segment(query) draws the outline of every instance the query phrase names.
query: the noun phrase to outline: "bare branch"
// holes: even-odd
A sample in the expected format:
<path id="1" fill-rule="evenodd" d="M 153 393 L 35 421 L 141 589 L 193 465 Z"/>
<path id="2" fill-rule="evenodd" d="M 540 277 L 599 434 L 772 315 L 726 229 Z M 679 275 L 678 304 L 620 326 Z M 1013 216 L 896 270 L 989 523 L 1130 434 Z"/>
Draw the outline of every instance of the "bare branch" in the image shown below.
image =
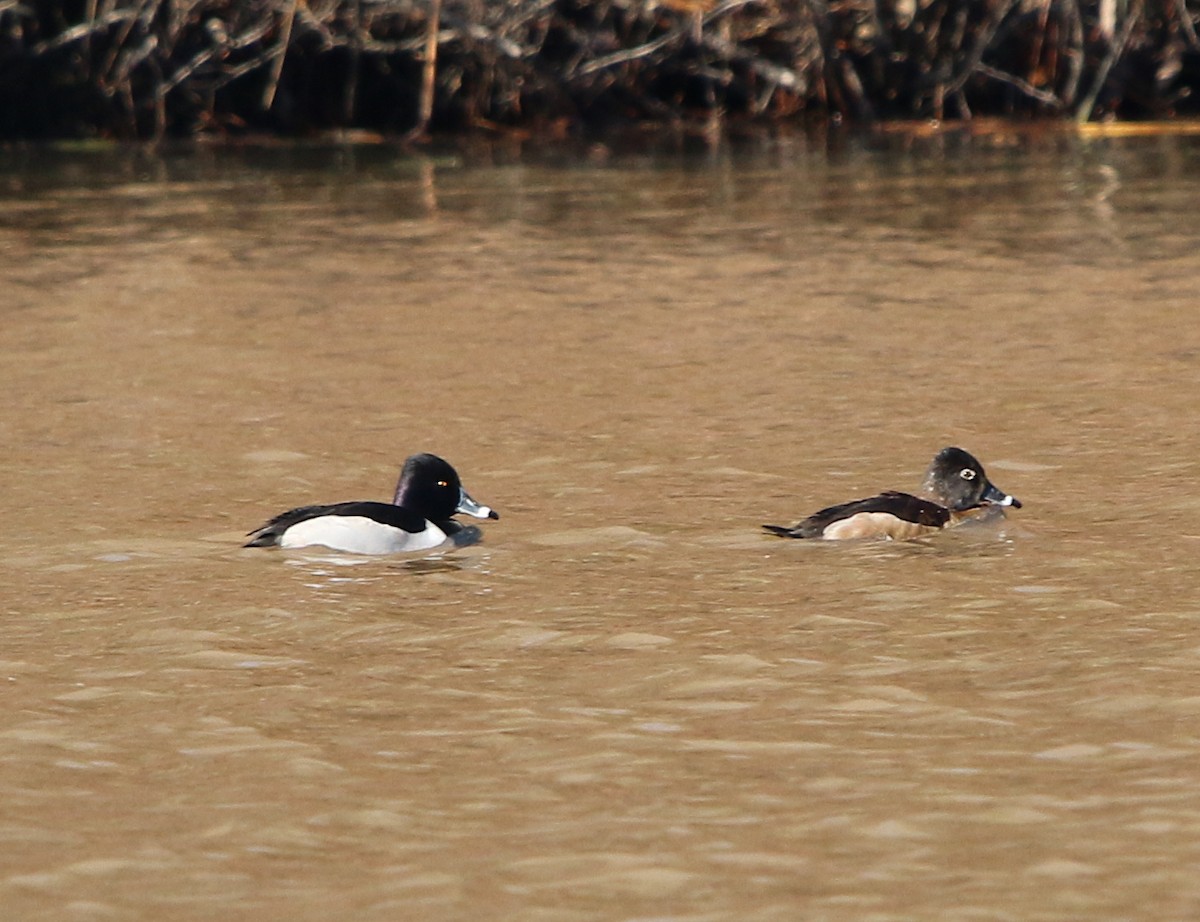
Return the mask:
<path id="1" fill-rule="evenodd" d="M 1023 79 L 1014 75 L 1006 73 L 980 62 L 975 68 L 976 72 L 992 79 L 1012 86 L 1031 98 L 1045 105 L 1055 109 L 1063 109 L 1063 102 L 1053 93 L 1037 88 Z"/>
<path id="2" fill-rule="evenodd" d="M 37 56 L 50 50 L 65 46 L 102 32 L 113 24 L 135 20 L 138 14 L 131 10 L 117 10 L 109 13 L 97 19 L 85 22 L 64 31 L 51 39 L 35 44 L 31 50 Z"/>
<path id="3" fill-rule="evenodd" d="M 1112 67 L 1123 53 L 1131 38 L 1135 26 L 1140 18 L 1142 9 L 1142 0 L 1135 0 L 1128 11 L 1119 38 L 1110 45 L 1109 51 L 1093 78 L 1092 85 L 1075 111 L 1074 118 L 1076 122 L 1082 124 L 1090 119 L 1099 95 L 1103 88 Z"/>
<path id="4" fill-rule="evenodd" d="M 274 56 L 266 87 L 262 99 L 262 105 L 265 110 L 269 110 L 273 103 L 284 61 L 290 41 L 298 0 L 288 0 L 288 4 L 285 12 L 280 36 Z"/>

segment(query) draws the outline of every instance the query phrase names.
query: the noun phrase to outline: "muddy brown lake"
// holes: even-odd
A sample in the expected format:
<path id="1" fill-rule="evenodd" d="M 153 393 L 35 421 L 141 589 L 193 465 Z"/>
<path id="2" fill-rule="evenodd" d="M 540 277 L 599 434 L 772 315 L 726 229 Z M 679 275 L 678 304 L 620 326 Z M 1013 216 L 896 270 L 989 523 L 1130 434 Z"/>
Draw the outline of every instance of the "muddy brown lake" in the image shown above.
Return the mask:
<path id="1" fill-rule="evenodd" d="M 0 153 L 0 471 L 4 509 L 0 545 L 0 908 L 9 920 L 392 919 L 934 920 L 1193 919 L 1200 911 L 1200 137 L 945 136 L 823 145 L 797 140 L 696 152 L 411 154 L 383 147 L 204 150 L 168 155 L 80 150 Z M 473 546 L 405 558 L 241 548 L 245 533 L 291 505 L 390 497 L 401 461 L 419 450 L 450 459 L 473 496 L 501 513 Z M 911 489 L 943 445 L 967 447 L 1022 504 L 1001 527 L 906 542 L 788 542 L 759 530 L 880 489 Z"/>

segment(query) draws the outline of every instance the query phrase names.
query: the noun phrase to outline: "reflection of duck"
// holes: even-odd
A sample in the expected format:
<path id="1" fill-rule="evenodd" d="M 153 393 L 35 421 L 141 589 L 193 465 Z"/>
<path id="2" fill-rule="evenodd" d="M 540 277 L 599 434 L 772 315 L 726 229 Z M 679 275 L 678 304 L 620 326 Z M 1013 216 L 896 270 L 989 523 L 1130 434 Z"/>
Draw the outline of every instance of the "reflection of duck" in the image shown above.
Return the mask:
<path id="1" fill-rule="evenodd" d="M 467 528 L 451 518 L 458 512 L 485 519 L 499 519 L 498 513 L 474 501 L 462 486 L 458 474 L 449 463 L 432 454 L 416 454 L 407 459 L 402 469 L 392 503 L 354 502 L 299 507 L 280 514 L 252 532 L 247 547 L 277 546 L 291 548 L 319 545 L 351 553 L 378 554 L 430 549 L 457 537 L 478 536 L 478 529 Z"/>
<path id="2" fill-rule="evenodd" d="M 901 492 L 888 491 L 869 498 L 852 501 L 823 509 L 792 527 L 763 525 L 768 531 L 784 537 L 838 539 L 879 537 L 901 539 L 927 534 L 956 524 L 984 506 L 1021 508 L 1021 503 L 1016 498 L 999 490 L 988 479 L 982 465 L 969 453 L 959 448 L 946 447 L 936 455 L 926 473 L 920 489 L 921 497 Z"/>

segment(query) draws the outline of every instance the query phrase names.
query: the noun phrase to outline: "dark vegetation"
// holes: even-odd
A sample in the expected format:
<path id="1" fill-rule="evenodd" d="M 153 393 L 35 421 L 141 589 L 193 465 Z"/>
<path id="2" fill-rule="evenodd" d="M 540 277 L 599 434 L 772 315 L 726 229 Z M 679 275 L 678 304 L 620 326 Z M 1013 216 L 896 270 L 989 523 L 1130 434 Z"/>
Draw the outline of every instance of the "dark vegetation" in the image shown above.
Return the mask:
<path id="1" fill-rule="evenodd" d="M 145 138 L 276 133 L 291 135 L 357 129 L 402 136 L 477 130 L 580 133 L 642 123 L 728 127 L 808 120 L 965 119 L 981 115 L 1028 119 L 1157 119 L 1197 113 L 1200 53 L 1194 21 L 1200 14 L 1199 0 L 526 0 L 0 0 L 0 138 Z"/>

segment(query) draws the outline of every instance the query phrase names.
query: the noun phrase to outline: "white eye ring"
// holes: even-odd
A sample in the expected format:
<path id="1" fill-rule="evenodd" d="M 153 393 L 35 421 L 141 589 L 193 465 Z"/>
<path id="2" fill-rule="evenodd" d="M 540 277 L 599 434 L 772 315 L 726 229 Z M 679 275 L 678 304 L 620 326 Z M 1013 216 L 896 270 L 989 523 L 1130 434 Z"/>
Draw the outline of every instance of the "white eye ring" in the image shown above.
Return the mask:
<path id="1" fill-rule="evenodd" d="M 960 477 L 965 480 L 969 481 L 975 479 L 977 473 L 973 469 L 967 468 L 960 471 Z"/>

